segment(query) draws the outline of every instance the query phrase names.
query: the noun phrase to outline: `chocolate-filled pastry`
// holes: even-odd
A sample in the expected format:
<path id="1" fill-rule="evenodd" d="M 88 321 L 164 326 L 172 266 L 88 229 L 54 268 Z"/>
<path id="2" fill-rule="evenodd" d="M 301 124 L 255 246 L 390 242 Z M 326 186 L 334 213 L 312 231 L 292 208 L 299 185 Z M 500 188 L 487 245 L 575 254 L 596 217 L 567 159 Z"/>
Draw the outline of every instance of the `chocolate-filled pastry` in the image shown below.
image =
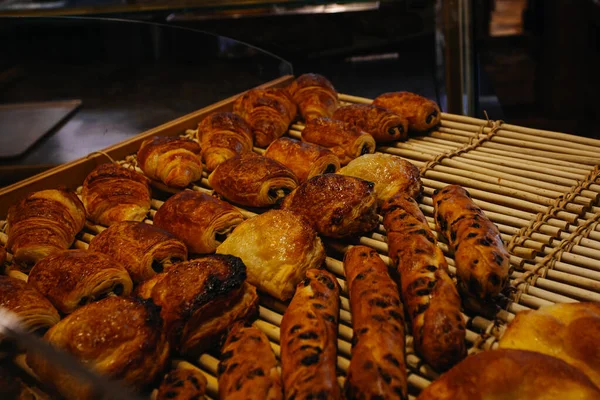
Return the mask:
<path id="1" fill-rule="evenodd" d="M 204 400 L 207 386 L 207 380 L 203 373 L 198 370 L 190 368 L 183 368 L 179 367 L 169 372 L 160 385 L 156 398 L 156 400 Z"/>
<path id="2" fill-rule="evenodd" d="M 215 191 L 229 201 L 245 206 L 256 207 L 265 207 L 273 205 L 298 186 L 298 179 L 290 169 L 276 161 L 254 153 L 245 153 L 228 160 L 219 165 L 211 174 L 208 179 L 210 184 Z"/>
<path id="3" fill-rule="evenodd" d="M 383 143 L 406 139 L 408 135 L 408 122 L 406 118 L 384 108 L 372 105 L 360 104 L 355 104 L 338 108 L 333 115 L 333 119 L 347 122 L 368 133 L 374 138 L 377 143 Z"/>
<path id="4" fill-rule="evenodd" d="M 528 350 L 549 355 L 563 360 L 586 374 L 595 385 L 600 389 L 600 358 L 598 354 L 600 331 L 600 303 L 582 302 L 584 303 L 569 303 L 544 306 L 537 310 L 520 311 L 508 326 L 499 343 L 499 348 Z"/>
<path id="5" fill-rule="evenodd" d="M 60 318 L 58 312 L 48 299 L 26 282 L 4 275 L 0 275 L 0 306 L 9 310 L 18 315 L 25 330 L 32 332 L 42 329 L 48 328 L 59 322 Z M 0 334 L 0 342 L 2 338 Z"/>
<path id="6" fill-rule="evenodd" d="M 51 345 L 70 353 L 98 373 L 119 381 L 133 390 L 140 391 L 154 380 L 158 373 L 164 370 L 169 352 L 169 346 L 161 327 L 161 320 L 158 309 L 153 303 L 138 299 L 113 296 L 82 307 L 66 317 L 48 331 L 44 337 Z M 26 361 L 42 382 L 55 389 L 66 399 L 93 399 L 97 398 L 91 386 L 84 384 L 70 374 L 36 353 L 28 353 Z"/>
<path id="7" fill-rule="evenodd" d="M 279 162 L 292 170 L 297 177 L 300 183 L 304 182 L 308 179 L 314 176 L 326 173 L 333 173 L 340 169 L 340 162 L 337 156 L 329 150 L 320 146 L 309 143 L 302 142 L 291 138 L 282 137 L 271 144 L 266 150 L 265 157 L 273 159 Z"/>
<path id="8" fill-rule="evenodd" d="M 344 259 L 344 268 L 348 284 L 354 336 L 352 343 L 352 356 L 345 385 L 346 399 L 372 399 L 376 398 L 403 399 L 407 398 L 407 378 L 405 360 L 404 315 L 397 286 L 389 275 L 386 266 L 375 250 L 365 246 L 355 246 L 346 252 Z"/>
<path id="9" fill-rule="evenodd" d="M 326 118 L 315 118 L 307 122 L 302 134 L 302 140 L 311 143 L 316 144 L 329 149 L 339 158 L 341 165 L 346 165 L 352 160 L 364 154 L 374 153 L 376 145 L 374 138 L 370 135 L 356 127 L 345 122 Z"/>
<path id="10" fill-rule="evenodd" d="M 420 177 L 419 169 L 411 163 L 399 157 L 390 155 L 377 153 L 364 155 L 352 161 L 338 172 L 343 175 L 357 177 L 375 183 L 375 192 L 380 206 L 385 201 L 398 194 L 403 194 L 416 199 L 420 196 L 422 189 L 422 183 Z"/>
<path id="11" fill-rule="evenodd" d="M 428 225 L 426 220 L 417 203 L 410 197 L 400 194 L 385 202 L 381 211 L 384 216 L 384 223 L 388 239 L 388 253 L 398 274 L 404 306 L 410 318 L 415 347 L 429 365 L 440 371 L 447 370 L 466 356 L 465 336 L 466 328 L 461 313 L 461 300 L 454 284 L 448 273 L 448 267 L 442 251 L 436 244 L 436 240 Z"/>
<path id="12" fill-rule="evenodd" d="M 217 253 L 228 254 L 240 257 L 246 266 L 249 283 L 277 298 L 285 301 L 292 297 L 296 286 L 304 277 L 307 270 L 311 268 L 320 268 L 325 258 L 325 251 L 321 241 L 316 232 L 304 218 L 290 211 L 280 210 L 271 210 L 245 221 L 237 227 L 225 241 L 217 248 Z"/>
<path id="13" fill-rule="evenodd" d="M 358 178 L 335 174 L 326 174 L 313 177 L 301 185 L 283 200 L 282 208 L 292 211 L 305 217 L 319 234 L 335 238 L 340 238 L 368 232 L 378 227 L 377 202 L 373 183 Z"/>
<path id="14" fill-rule="evenodd" d="M 502 350 L 484 351 L 468 357 L 460 363 L 431 384 L 420 394 L 417 400 L 552 400 L 556 399 L 567 400 L 591 400 L 600 398 L 600 391 L 582 372 L 559 359 L 535 352 L 506 349 Z"/>
<path id="15" fill-rule="evenodd" d="M 85 209 L 75 193 L 63 190 L 56 190 L 53 189 L 30 193 L 23 199 L 9 208 L 7 217 L 8 229 L 8 238 L 7 247 L 13 254 L 15 263 L 30 267 L 45 256 L 70 247 L 75 239 L 75 235 L 84 227 L 86 216 Z"/>
<path id="16" fill-rule="evenodd" d="M 255 287 L 245 283 L 246 271 L 244 264 L 239 258 L 227 255 L 213 255 L 177 264 L 177 267 L 160 274 L 141 284 L 136 290 L 138 295 L 143 298 L 151 298 L 155 304 L 161 307 L 161 315 L 164 321 L 166 331 L 173 346 L 183 354 L 189 352 L 198 353 L 213 345 L 233 322 L 251 317 L 255 313 L 258 306 L 258 298 Z"/>
<path id="17" fill-rule="evenodd" d="M 285 89 L 277 88 L 272 88 L 268 89 L 254 89 L 247 92 L 234 101 L 233 107 L 233 111 L 246 120 L 251 127 L 257 146 L 266 147 L 275 140 L 284 135 L 297 113 L 297 108 L 289 94 Z"/>
<path id="18" fill-rule="evenodd" d="M 169 233 L 153 225 L 142 222 L 125 221 L 110 226 L 92 239 L 88 249 L 106 254 L 125 267 L 134 282 L 139 282 L 150 278 L 156 274 L 162 272 L 173 264 L 187 260 L 187 249 L 184 243 Z"/>
<path id="19" fill-rule="evenodd" d="M 316 117 L 331 117 L 339 105 L 337 92 L 331 83 L 324 77 L 318 74 L 308 73 L 300 76 L 288 86 L 287 90 L 291 95 L 295 103 L 299 106 L 301 114 L 306 122 Z"/>
<path id="20" fill-rule="evenodd" d="M 84 250 L 67 250 L 48 256 L 36 264 L 30 272 L 28 283 L 49 299 L 58 310 L 65 314 L 71 313 L 81 306 L 105 297 L 109 294 L 128 296 L 132 292 L 133 283 L 125 268 L 110 257 L 101 253 Z"/>
<path id="21" fill-rule="evenodd" d="M 453 251 L 457 273 L 459 291 L 463 297 L 465 307 L 488 314 L 494 313 L 492 299 L 505 287 L 509 278 L 510 260 L 509 255 L 504 246 L 497 227 L 488 219 L 480 208 L 472 201 L 468 192 L 463 188 L 457 185 L 449 185 L 440 190 L 436 190 L 432 198 L 434 206 L 434 213 L 437 229 L 444 235 Z"/>
<path id="22" fill-rule="evenodd" d="M 190 253 L 205 254 L 214 252 L 220 240 L 236 226 L 243 221 L 243 216 L 238 210 L 228 203 L 204 193 L 187 190 L 179 193 L 169 198 L 159 209 L 154 217 L 154 225 L 169 232 L 184 242 Z"/>
<path id="23" fill-rule="evenodd" d="M 417 132 L 424 132 L 435 126 L 440 122 L 441 116 L 441 111 L 437 103 L 417 94 L 408 92 L 390 92 L 381 95 L 374 99 L 373 105 L 385 108 L 408 119 L 408 126 L 409 130 Z"/>
<path id="24" fill-rule="evenodd" d="M 252 150 L 254 140 L 251 126 L 244 119 L 235 113 L 227 112 L 221 112 L 219 113 L 213 113 L 206 117 L 198 126 L 198 135 L 202 149 L 201 154 L 208 171 L 212 171 L 221 163 L 235 156 L 235 155 L 253 151 Z"/>
<path id="25" fill-rule="evenodd" d="M 264 333 L 252 326 L 246 327 L 241 323 L 236 323 L 229 333 L 222 349 L 218 371 L 219 398 L 223 400 L 279 400 L 283 399 L 281 377 L 277 367 L 277 361 L 267 338 Z"/>
<path id="26" fill-rule="evenodd" d="M 192 182 L 199 180 L 202 175 L 202 163 L 200 157 L 200 145 L 194 141 L 190 139 L 175 136 L 171 137 L 163 137 L 155 136 L 144 141 L 137 153 L 137 161 L 139 166 L 150 179 L 160 181 L 169 187 L 178 188 L 183 188 L 187 186 Z"/>
<path id="27" fill-rule="evenodd" d="M 286 311 L 281 322 L 280 335 L 282 373 L 285 399 L 329 399 L 334 400 L 342 398 L 336 377 L 338 316 L 339 312 L 339 286 L 334 276 L 325 270 L 312 269 L 307 271 L 305 280 L 298 285 L 293 299 Z"/>
<path id="28" fill-rule="evenodd" d="M 128 220 L 141 221 L 146 217 L 151 205 L 151 193 L 147 178 L 133 170 L 114 164 L 102 164 L 93 170 L 86 178 L 83 184 L 82 199 L 90 219 L 94 222 L 102 225 L 109 226 L 115 223 Z"/>

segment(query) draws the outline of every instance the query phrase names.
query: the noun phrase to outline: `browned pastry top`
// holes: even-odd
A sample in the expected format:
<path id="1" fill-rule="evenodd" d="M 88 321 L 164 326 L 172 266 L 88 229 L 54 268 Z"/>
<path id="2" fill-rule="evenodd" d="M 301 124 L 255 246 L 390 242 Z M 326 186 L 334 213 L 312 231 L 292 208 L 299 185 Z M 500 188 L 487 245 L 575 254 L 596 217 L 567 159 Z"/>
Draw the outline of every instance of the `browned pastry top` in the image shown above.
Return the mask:
<path id="1" fill-rule="evenodd" d="M 239 115 L 232 112 L 220 112 L 216 113 L 213 113 L 202 120 L 199 124 L 199 133 L 203 133 L 203 131 L 214 130 L 219 131 L 224 130 L 239 133 L 247 137 L 252 141 L 253 137 L 251 128 L 244 118 Z"/>
<path id="2" fill-rule="evenodd" d="M 408 122 L 406 118 L 387 109 L 373 105 L 359 104 L 354 104 L 338 108 L 333 115 L 334 119 L 343 121 L 355 126 L 372 135 L 378 143 L 383 142 L 387 142 L 406 139 L 408 135 Z"/>
<path id="3" fill-rule="evenodd" d="M 295 85 L 290 87 L 288 90 L 294 95 L 297 89 L 302 88 L 313 86 L 323 87 L 331 91 L 337 93 L 333 85 L 328 79 L 321 75 L 313 73 L 307 73 L 302 75 L 301 75 L 294 81 Z"/>
<path id="4" fill-rule="evenodd" d="M 177 136 L 155 136 L 145 140 L 141 146 L 137 153 L 138 164 L 143 165 L 148 161 L 148 157 L 152 155 L 156 151 L 163 153 L 174 150 L 183 149 L 195 154 L 200 154 L 200 145 L 193 140 Z M 178 154 L 173 156 L 174 159 L 182 155 Z"/>
<path id="5" fill-rule="evenodd" d="M 331 117 L 338 106 L 338 95 L 332 84 L 323 76 L 316 74 L 304 74 L 299 77 L 290 84 L 287 89 L 294 101 L 299 107 L 305 122 L 317 117 Z"/>
<path id="6" fill-rule="evenodd" d="M 187 368 L 178 368 L 169 372 L 162 382 L 159 388 L 156 400 L 202 400 L 206 391 L 207 381 L 203 373 L 198 370 Z"/>
<path id="7" fill-rule="evenodd" d="M 385 108 L 405 117 L 409 123 L 409 129 L 416 131 L 425 131 L 438 124 L 441 118 L 441 111 L 437 103 L 422 96 L 409 92 L 390 92 L 381 95 L 374 99 L 373 105 Z"/>
<path id="8" fill-rule="evenodd" d="M 24 220 L 32 218 L 41 218 L 57 222 L 62 225 L 70 226 L 81 226 L 74 234 L 78 232 L 82 228 L 85 221 L 85 210 L 82 203 L 74 192 L 66 190 L 56 189 L 51 189 L 42 191 L 29 193 L 26 197 L 9 208 L 7 219 L 8 225 L 14 225 Z"/>

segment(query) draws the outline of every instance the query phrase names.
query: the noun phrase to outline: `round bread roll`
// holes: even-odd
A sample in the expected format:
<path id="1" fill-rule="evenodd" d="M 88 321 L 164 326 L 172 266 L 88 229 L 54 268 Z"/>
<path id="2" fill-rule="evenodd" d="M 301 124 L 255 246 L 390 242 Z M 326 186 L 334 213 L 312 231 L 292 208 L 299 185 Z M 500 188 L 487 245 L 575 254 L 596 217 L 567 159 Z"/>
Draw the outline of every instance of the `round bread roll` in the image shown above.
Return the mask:
<path id="1" fill-rule="evenodd" d="M 439 378 L 422 392 L 417 400 L 553 400 L 557 399 L 566 400 L 585 400 L 600 399 L 600 390 L 582 372 L 559 359 L 539 353 L 519 350 L 501 350 L 487 351 L 468 357 Z"/>

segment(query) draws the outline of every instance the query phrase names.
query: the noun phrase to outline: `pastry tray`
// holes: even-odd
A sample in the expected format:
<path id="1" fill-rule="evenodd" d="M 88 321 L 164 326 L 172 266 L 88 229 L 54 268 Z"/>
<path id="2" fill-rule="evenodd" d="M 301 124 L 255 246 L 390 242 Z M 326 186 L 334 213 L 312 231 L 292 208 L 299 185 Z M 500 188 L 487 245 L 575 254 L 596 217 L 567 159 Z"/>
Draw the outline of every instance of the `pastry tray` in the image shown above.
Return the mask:
<path id="1" fill-rule="evenodd" d="M 459 184 L 468 189 L 473 199 L 498 227 L 511 255 L 510 259 L 513 269 L 509 287 L 501 297 L 501 308 L 493 320 L 471 313 L 465 314 L 467 325 L 466 339 L 470 354 L 495 348 L 507 325 L 519 311 L 556 303 L 600 300 L 600 208 L 598 204 L 600 193 L 600 141 L 562 133 L 536 130 L 495 121 L 443 113 L 439 127 L 423 136 L 412 137 L 408 140 L 378 147 L 376 151 L 404 157 L 420 168 L 424 189 L 420 206 L 433 229 L 432 191 L 451 183 Z M 5 219 L 8 207 L 29 192 L 61 186 L 77 189 L 91 170 L 111 158 L 129 163 L 143 140 L 154 135 L 183 135 L 211 112 L 231 110 L 234 96 L 138 135 L 126 141 L 0 190 L 0 220 Z M 389 266 L 385 231 L 381 223 L 376 231 L 351 242 L 331 241 L 326 243 L 328 254 L 325 267 L 336 275 L 342 287 L 338 345 L 338 382 L 343 385 L 351 354 L 352 329 L 350 309 L 342 261 L 343 253 L 349 246 L 360 243 L 374 248 Z M 406 336 L 406 355 L 410 398 L 414 397 L 439 375 L 414 352 L 412 336 Z M 254 324 L 268 335 L 275 353 L 279 357 L 279 327 L 286 305 L 271 298 L 261 297 L 260 317 Z M 218 398 L 216 373 L 219 360 L 209 353 L 196 359 L 174 360 L 174 364 L 183 363 L 192 364 L 208 377 L 208 398 Z M 101 229 L 88 222 L 74 244 L 74 248 L 87 248 L 89 242 Z M 455 273 L 454 262 L 447 244 L 438 236 L 440 247 L 446 256 L 451 274 Z M 259 86 L 264 88 L 285 86 L 293 80 L 293 76 L 286 76 Z M 371 103 L 369 99 L 340 94 L 341 103 Z M 203 178 L 193 190 L 212 193 L 204 172 Z M 291 125 L 288 135 L 299 139 L 303 125 L 299 123 Z M 16 357 L 15 363 L 30 374 L 22 355 Z M 150 218 L 163 202 L 154 198 Z M 0 243 L 6 244 L 7 235 L 0 232 Z M 243 210 L 245 217 L 251 217 L 254 212 Z M 263 149 L 254 148 L 257 153 L 264 153 Z"/>

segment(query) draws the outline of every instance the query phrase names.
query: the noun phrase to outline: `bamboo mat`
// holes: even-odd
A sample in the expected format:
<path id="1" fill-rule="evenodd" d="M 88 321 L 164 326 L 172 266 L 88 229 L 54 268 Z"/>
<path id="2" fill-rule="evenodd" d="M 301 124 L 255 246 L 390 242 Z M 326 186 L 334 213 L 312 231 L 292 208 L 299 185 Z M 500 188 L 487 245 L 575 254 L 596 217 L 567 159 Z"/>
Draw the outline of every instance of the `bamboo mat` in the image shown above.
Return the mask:
<path id="1" fill-rule="evenodd" d="M 504 123 L 443 113 L 440 126 L 425 136 L 412 137 L 408 140 L 378 147 L 376 151 L 404 157 L 420 168 L 424 189 L 420 206 L 434 232 L 432 195 L 434 190 L 451 183 L 459 184 L 469 190 L 474 201 L 498 227 L 511 255 L 512 271 L 510 285 L 501 296 L 501 308 L 493 320 L 474 314 L 464 314 L 467 324 L 466 338 L 470 354 L 495 348 L 507 325 L 517 312 L 550 304 L 583 301 L 600 301 L 600 209 L 598 205 L 600 194 L 599 170 L 600 158 L 600 141 L 561 133 L 536 130 Z M 352 330 L 350 308 L 342 260 L 343 254 L 351 245 L 359 243 L 374 248 L 389 266 L 385 228 L 380 224 L 376 230 L 351 243 L 342 241 L 325 241 L 328 252 L 326 268 L 336 275 L 342 288 L 338 344 L 338 382 L 343 385 L 351 354 Z M 260 318 L 253 324 L 267 334 L 277 358 L 279 356 L 279 327 L 286 305 L 272 298 L 261 295 Z M 410 397 L 414 397 L 439 375 L 414 352 L 412 336 L 407 336 L 406 354 Z M 173 360 L 174 365 L 199 368 L 207 377 L 209 398 L 218 398 L 216 373 L 219 360 L 213 354 L 205 354 L 196 360 Z M 74 248 L 87 248 L 91 239 L 105 228 L 88 222 L 83 232 L 78 235 Z M 447 259 L 452 276 L 455 272 L 454 262 L 446 242 L 438 235 L 439 245 Z M 370 99 L 340 94 L 341 103 L 371 103 Z M 191 186 L 192 190 L 212 193 L 205 172 L 200 184 Z M 300 139 L 304 125 L 295 123 L 289 130 L 289 136 Z M 150 218 L 145 222 L 150 223 L 162 201 L 153 198 Z M 119 163 L 135 167 L 135 155 Z M 23 279 L 28 278 L 20 272 L 7 270 L 7 274 Z M 28 372 L 23 355 L 14 361 Z M 0 232 L 0 243 L 6 244 L 7 235 Z M 256 214 L 242 209 L 245 218 L 249 218 Z M 264 153 L 263 149 L 255 148 L 256 153 Z"/>

